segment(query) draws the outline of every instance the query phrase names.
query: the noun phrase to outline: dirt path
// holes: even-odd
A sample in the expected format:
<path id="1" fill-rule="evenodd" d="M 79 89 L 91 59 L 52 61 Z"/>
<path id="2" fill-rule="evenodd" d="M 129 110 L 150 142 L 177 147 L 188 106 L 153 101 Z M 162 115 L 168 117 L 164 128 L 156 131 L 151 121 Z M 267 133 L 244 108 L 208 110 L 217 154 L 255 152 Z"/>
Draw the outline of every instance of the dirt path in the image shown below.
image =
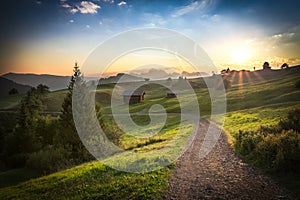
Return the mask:
<path id="1" fill-rule="evenodd" d="M 182 200 L 193 199 L 292 199 L 289 194 L 268 178 L 259 174 L 253 170 L 253 168 L 245 163 L 237 156 L 232 148 L 227 141 L 226 135 L 222 134 L 218 142 L 211 152 L 206 157 L 202 159 L 199 158 L 199 151 L 204 138 L 204 133 L 206 133 L 209 123 L 205 121 L 201 121 L 198 133 L 190 147 L 177 162 L 174 172 L 169 184 L 167 199 L 178 199 Z"/>

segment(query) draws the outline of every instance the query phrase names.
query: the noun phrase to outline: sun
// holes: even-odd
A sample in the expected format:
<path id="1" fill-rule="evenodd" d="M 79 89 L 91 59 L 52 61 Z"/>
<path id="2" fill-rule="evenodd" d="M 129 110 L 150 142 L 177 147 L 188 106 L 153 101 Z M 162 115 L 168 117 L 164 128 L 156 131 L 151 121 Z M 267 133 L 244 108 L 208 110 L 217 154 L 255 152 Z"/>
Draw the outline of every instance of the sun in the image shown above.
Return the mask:
<path id="1" fill-rule="evenodd" d="M 251 55 L 249 51 L 245 49 L 239 49 L 241 50 L 237 50 L 233 53 L 231 62 L 237 64 L 246 63 L 244 62 L 248 61 Z"/>

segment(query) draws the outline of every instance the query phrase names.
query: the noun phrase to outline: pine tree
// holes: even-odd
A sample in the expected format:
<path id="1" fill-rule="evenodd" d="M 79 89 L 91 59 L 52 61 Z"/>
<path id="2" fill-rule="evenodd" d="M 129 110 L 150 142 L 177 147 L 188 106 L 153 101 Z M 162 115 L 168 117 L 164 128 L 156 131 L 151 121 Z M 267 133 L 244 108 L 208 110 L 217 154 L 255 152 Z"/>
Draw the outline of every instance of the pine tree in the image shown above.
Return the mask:
<path id="1" fill-rule="evenodd" d="M 92 157 L 86 149 L 82 143 L 79 136 L 78 136 L 73 117 L 72 104 L 73 91 L 74 87 L 79 87 L 86 88 L 86 85 L 82 75 L 79 69 L 79 66 L 75 63 L 73 76 L 71 78 L 68 88 L 68 92 L 64 100 L 59 121 L 59 130 L 57 134 L 55 143 L 62 145 L 65 149 L 71 153 L 71 159 L 74 163 L 72 164 L 77 164 L 86 161 L 90 160 Z"/>
<path id="2" fill-rule="evenodd" d="M 12 165 L 15 165 L 19 167 L 24 166 L 29 154 L 38 151 L 41 147 L 41 141 L 42 139 L 37 130 L 38 123 L 40 116 L 40 112 L 44 110 L 44 106 L 41 100 L 41 95 L 37 92 L 36 88 L 33 88 L 29 91 L 28 91 L 21 101 L 18 115 L 17 119 L 17 123 L 15 127 L 10 141 L 15 145 L 14 151 L 10 150 L 6 152 L 11 156 L 14 154 L 15 158 Z"/>
<path id="3" fill-rule="evenodd" d="M 43 104 L 41 100 L 41 96 L 38 94 L 36 89 L 32 88 L 21 101 L 16 129 L 15 130 L 17 139 L 19 144 L 18 147 L 20 153 L 31 153 L 38 150 L 40 147 L 40 139 L 36 132 L 37 123 L 39 118 L 39 114 L 44 108 Z"/>

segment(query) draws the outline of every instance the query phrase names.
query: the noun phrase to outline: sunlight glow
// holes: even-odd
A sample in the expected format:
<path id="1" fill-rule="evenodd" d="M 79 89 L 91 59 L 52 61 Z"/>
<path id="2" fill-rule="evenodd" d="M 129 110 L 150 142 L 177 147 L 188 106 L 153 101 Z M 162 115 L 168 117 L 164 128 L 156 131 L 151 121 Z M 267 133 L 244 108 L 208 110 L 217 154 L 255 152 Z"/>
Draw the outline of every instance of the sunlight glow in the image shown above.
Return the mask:
<path id="1" fill-rule="evenodd" d="M 233 54 L 231 62 L 235 64 L 239 64 L 247 62 L 251 56 L 251 54 L 248 50 L 244 49 L 238 49 L 240 50 L 236 50 Z"/>

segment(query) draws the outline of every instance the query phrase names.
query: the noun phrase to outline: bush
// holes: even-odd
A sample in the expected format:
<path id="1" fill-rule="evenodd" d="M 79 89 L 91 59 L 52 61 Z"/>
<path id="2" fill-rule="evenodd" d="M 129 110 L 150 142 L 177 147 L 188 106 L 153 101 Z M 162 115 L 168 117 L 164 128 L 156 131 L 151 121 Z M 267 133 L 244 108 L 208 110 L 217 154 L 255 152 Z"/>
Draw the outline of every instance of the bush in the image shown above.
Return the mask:
<path id="1" fill-rule="evenodd" d="M 238 152 L 243 155 L 247 155 L 251 156 L 251 154 L 254 150 L 256 147 L 257 143 L 258 143 L 263 140 L 263 135 L 259 134 L 261 133 L 250 131 L 246 131 L 244 132 L 240 130 L 238 134 L 235 137 L 236 140 L 235 141 L 234 145 Z"/>
<path id="2" fill-rule="evenodd" d="M 277 139 L 278 147 L 278 149 L 275 162 L 275 166 L 279 169 L 287 171 L 293 171 L 299 169 L 300 165 L 300 133 L 292 130 L 287 130 L 289 131 L 282 131 L 282 132 Z"/>
<path id="3" fill-rule="evenodd" d="M 17 89 L 16 88 L 12 88 L 8 93 L 10 95 L 14 95 L 19 93 Z"/>
<path id="4" fill-rule="evenodd" d="M 36 170 L 41 173 L 46 174 L 53 172 L 55 172 L 66 168 L 72 166 L 72 164 L 70 158 L 70 152 L 69 150 L 62 147 L 55 147 L 51 145 L 49 145 L 41 150 L 30 155 L 28 161 L 27 159 L 26 167 Z"/>
<path id="5" fill-rule="evenodd" d="M 7 167 L 11 169 L 12 168 L 19 168 L 24 167 L 25 164 L 28 157 L 28 154 L 24 153 L 17 153 L 19 154 L 14 154 L 9 157 L 5 157 L 5 162 Z"/>
<path id="6" fill-rule="evenodd" d="M 281 120 L 278 125 L 279 125 L 280 128 L 284 130 L 291 130 L 289 129 L 295 130 L 299 132 L 300 132 L 300 109 L 296 109 L 294 110 L 289 112 L 287 116 L 287 119 L 285 120 Z"/>
<path id="7" fill-rule="evenodd" d="M 235 141 L 234 145 L 237 151 L 242 155 L 251 160 L 256 164 L 267 169 L 270 169 L 280 171 L 295 171 L 300 169 L 300 131 L 299 133 L 300 125 L 300 110 L 296 109 L 288 113 L 287 119 L 280 121 L 277 126 L 268 127 L 264 126 L 260 127 L 257 131 L 240 131 L 235 137 Z"/>
<path id="8" fill-rule="evenodd" d="M 257 144 L 255 151 L 255 155 L 258 159 L 258 163 L 262 166 L 273 169 L 283 171 L 292 171 L 296 170 L 300 165 L 300 134 L 293 130 L 285 131 L 284 129 L 280 134 L 276 135 L 268 135 L 264 140 Z"/>
<path id="9" fill-rule="evenodd" d="M 296 88 L 299 88 L 300 90 L 300 80 L 298 80 L 295 84 Z"/>

